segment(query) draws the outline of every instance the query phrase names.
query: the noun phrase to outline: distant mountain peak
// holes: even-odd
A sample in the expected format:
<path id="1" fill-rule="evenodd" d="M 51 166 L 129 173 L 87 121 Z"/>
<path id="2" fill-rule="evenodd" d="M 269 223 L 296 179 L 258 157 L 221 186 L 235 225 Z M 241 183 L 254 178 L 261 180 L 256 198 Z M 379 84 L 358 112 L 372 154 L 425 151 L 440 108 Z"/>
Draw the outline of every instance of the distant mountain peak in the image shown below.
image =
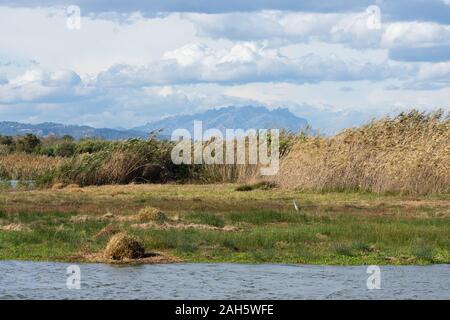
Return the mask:
<path id="1" fill-rule="evenodd" d="M 270 110 L 261 106 L 245 106 L 241 107 L 231 106 L 220 108 L 207 110 L 203 112 L 189 115 L 181 115 L 168 117 L 161 120 L 151 122 L 145 125 L 128 130 L 124 129 L 96 128 L 84 125 L 70 125 L 50 122 L 46 122 L 37 124 L 27 124 L 10 121 L 6 121 L 0 122 L 0 135 L 23 135 L 29 133 L 44 137 L 52 135 L 59 136 L 70 135 L 77 139 L 91 137 L 95 137 L 110 140 L 122 140 L 132 138 L 148 138 L 149 133 L 162 130 L 157 136 L 161 138 L 169 138 L 174 130 L 179 129 L 186 129 L 193 133 L 194 120 L 203 121 L 203 130 L 214 128 L 221 130 L 223 133 L 225 129 L 241 129 L 245 130 L 254 129 L 283 129 L 294 132 L 298 132 L 308 126 L 308 122 L 304 119 L 298 117 L 293 114 L 286 108 L 281 108 Z"/>
<path id="2" fill-rule="evenodd" d="M 240 107 L 234 106 L 230 106 L 220 108 L 207 110 L 203 112 L 189 115 L 183 115 L 167 117 L 161 120 L 150 122 L 145 125 L 133 128 L 133 130 L 140 131 L 148 133 L 153 131 L 162 129 L 163 135 L 170 135 L 174 130 L 183 128 L 192 132 L 194 121 L 203 121 L 203 130 L 214 128 L 221 130 L 228 129 L 241 129 L 245 130 L 252 129 L 283 129 L 294 132 L 297 132 L 307 127 L 308 123 L 305 119 L 297 117 L 286 108 L 279 108 L 270 110 L 262 106 L 244 106 Z"/>

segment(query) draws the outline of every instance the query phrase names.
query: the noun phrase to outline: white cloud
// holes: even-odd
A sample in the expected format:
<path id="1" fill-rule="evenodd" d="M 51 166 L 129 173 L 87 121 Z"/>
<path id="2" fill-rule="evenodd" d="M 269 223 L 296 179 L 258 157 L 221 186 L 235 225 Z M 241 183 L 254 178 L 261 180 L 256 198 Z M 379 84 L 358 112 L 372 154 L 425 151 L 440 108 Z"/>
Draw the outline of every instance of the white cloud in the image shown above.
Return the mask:
<path id="1" fill-rule="evenodd" d="M 98 83 L 103 86 L 142 86 L 189 83 L 235 83 L 258 82 L 289 81 L 302 83 L 309 82 L 318 82 L 327 80 L 344 81 L 363 79 L 380 80 L 392 77 L 403 77 L 409 73 L 412 68 L 408 68 L 386 62 L 378 63 L 341 58 L 334 56 L 322 56 L 315 54 L 309 54 L 296 58 L 289 57 L 282 55 L 278 49 L 269 48 L 253 43 L 238 43 L 227 49 L 215 50 L 205 45 L 194 43 L 165 53 L 162 59 L 144 67 L 127 65 L 116 65 L 98 75 Z"/>
<path id="2" fill-rule="evenodd" d="M 88 90 L 83 86 L 80 78 L 75 72 L 68 70 L 62 70 L 54 72 L 47 72 L 40 69 L 31 69 L 20 75 L 0 85 L 0 103 L 8 103 L 13 104 L 25 102 L 32 102 L 37 103 L 46 102 L 67 101 L 77 99 L 87 94 Z"/>
<path id="3" fill-rule="evenodd" d="M 196 26 L 199 35 L 215 38 L 225 38 L 244 41 L 259 40 L 282 39 L 293 42 L 307 42 L 315 40 L 344 42 L 348 42 L 352 46 L 358 47 L 371 45 L 375 45 L 380 36 L 380 32 L 367 27 L 367 16 L 366 12 L 358 13 L 315 13 L 272 11 L 263 11 L 248 13 L 243 12 L 219 14 L 204 14 L 190 13 L 181 15 Z"/>
<path id="4" fill-rule="evenodd" d="M 274 38 L 295 38 L 301 40 L 306 40 L 310 37 L 322 35 L 331 29 L 342 16 L 338 14 L 304 13 L 298 12 L 264 11 L 250 13 L 246 12 L 238 12 L 219 14 L 208 14 L 186 13 L 181 16 L 194 24 L 201 36 L 208 36 L 214 38 L 222 37 L 237 40 L 258 40 Z"/>
<path id="5" fill-rule="evenodd" d="M 87 74 L 95 74 L 117 63 L 146 64 L 149 60 L 158 58 L 166 51 L 196 40 L 194 27 L 187 21 L 179 18 L 179 14 L 174 13 L 167 16 L 147 18 L 135 14 L 127 23 L 95 17 L 82 16 L 80 30 L 69 30 L 66 26 L 66 15 L 64 9 L 50 8 L 9 8 L 0 6 L 0 54 L 7 54 L 15 59 L 27 58 L 38 61 L 41 66 L 51 69 L 71 69 L 83 76 Z"/>
<path id="6" fill-rule="evenodd" d="M 450 86 L 450 61 L 446 62 L 432 63 L 423 64 L 418 71 L 417 76 L 414 80 L 410 80 L 405 83 L 405 88 L 420 90 L 427 90 L 444 88 Z"/>
<path id="7" fill-rule="evenodd" d="M 259 40 L 282 40 L 289 43 L 308 42 L 318 40 L 326 42 L 343 43 L 354 48 L 391 48 L 401 46 L 422 46 L 441 45 L 450 43 L 450 26 L 431 22 L 407 21 L 409 22 L 381 21 L 380 29 L 372 28 L 368 26 L 368 15 L 365 11 L 358 13 L 317 13 L 270 11 L 248 13 L 244 12 L 239 13 L 209 14 L 188 13 L 181 15 L 196 26 L 199 35 L 214 38 L 223 38 L 246 41 Z"/>
<path id="8" fill-rule="evenodd" d="M 388 25 L 383 34 L 381 41 L 382 45 L 389 48 L 393 47 L 408 46 L 424 46 L 443 45 L 450 44 L 450 26 L 444 25 L 439 25 L 434 23 L 418 22 L 396 22 Z"/>
<path id="9" fill-rule="evenodd" d="M 173 13 L 148 15 L 124 11 L 105 13 L 101 4 L 95 4 L 95 14 L 83 15 L 81 30 L 67 30 L 63 8 L 19 8 L 0 7 L 0 118 L 27 121 L 54 121 L 102 126 L 135 126 L 162 116 L 193 112 L 219 106 L 257 104 L 276 107 L 286 106 L 320 124 L 333 125 L 344 112 L 347 116 L 342 126 L 352 119 L 362 119 L 364 115 L 385 111 L 394 106 L 428 105 L 432 107 L 446 101 L 448 107 L 450 67 L 443 52 L 450 41 L 450 26 L 436 23 L 449 23 L 444 10 L 424 13 L 436 22 L 424 22 L 430 19 L 413 19 L 416 8 L 404 7 L 405 15 L 395 20 L 389 14 L 387 2 L 377 2 L 382 8 L 382 22 L 380 30 L 368 28 L 364 5 L 352 5 L 358 10 L 333 10 L 320 7 L 316 10 L 296 11 L 270 11 L 232 10 L 237 6 L 246 7 L 243 1 L 219 5 L 232 8 L 205 12 L 229 12 L 220 14 Z M 435 47 L 433 60 L 421 50 L 412 51 L 407 48 Z M 281 8 L 274 1 L 269 8 Z M 398 1 L 394 7 L 400 13 Z M 428 59 L 413 59 L 420 55 Z M 83 2 L 82 11 L 88 4 Z M 444 61 L 438 64 L 429 61 Z"/>
<path id="10" fill-rule="evenodd" d="M 418 74 L 418 79 L 421 80 L 445 80 L 450 83 L 450 62 L 442 62 L 444 63 L 428 64 L 422 66 Z"/>
<path id="11" fill-rule="evenodd" d="M 449 104 L 450 88 L 442 88 L 438 90 L 422 90 L 418 91 L 414 89 L 391 90 L 375 89 L 368 93 L 367 97 L 369 104 L 375 106 L 390 106 L 393 113 L 406 110 L 406 109 L 417 108 L 425 110 L 431 110 L 439 108 L 450 108 Z"/>

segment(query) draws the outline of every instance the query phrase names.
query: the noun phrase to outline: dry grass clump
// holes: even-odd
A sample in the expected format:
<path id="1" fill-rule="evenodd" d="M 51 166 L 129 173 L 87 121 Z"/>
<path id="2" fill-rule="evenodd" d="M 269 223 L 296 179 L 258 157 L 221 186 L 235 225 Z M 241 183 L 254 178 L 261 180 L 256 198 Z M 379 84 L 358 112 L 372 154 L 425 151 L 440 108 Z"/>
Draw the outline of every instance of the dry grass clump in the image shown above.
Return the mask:
<path id="1" fill-rule="evenodd" d="M 55 183 L 53 184 L 51 189 L 54 190 L 60 190 L 64 188 L 64 184 L 62 183 Z"/>
<path id="2" fill-rule="evenodd" d="M 77 189 L 81 187 L 77 184 L 70 184 L 65 187 L 67 189 Z"/>
<path id="3" fill-rule="evenodd" d="M 14 153 L 12 154 L 0 154 L 0 177 L 4 179 L 29 180 L 35 179 L 60 165 L 66 161 L 64 158 L 56 157 L 51 157 L 40 155 L 20 153 Z"/>
<path id="4" fill-rule="evenodd" d="M 138 213 L 138 219 L 141 221 L 165 221 L 168 219 L 166 214 L 158 209 L 153 207 L 145 207 L 141 209 L 140 209 Z"/>
<path id="5" fill-rule="evenodd" d="M 0 230 L 5 231 L 31 231 L 31 229 L 27 226 L 21 223 L 11 223 L 13 224 L 4 225 L 0 225 Z"/>
<path id="6" fill-rule="evenodd" d="M 145 250 L 142 244 L 135 238 L 127 234 L 122 232 L 112 236 L 108 243 L 104 252 L 105 258 L 113 260 L 136 259 L 140 258 L 144 256 Z"/>
<path id="7" fill-rule="evenodd" d="M 159 230 L 207 230 L 227 232 L 236 232 L 241 230 L 237 227 L 229 225 L 226 225 L 222 227 L 218 227 L 210 225 L 201 224 L 193 223 L 160 223 L 148 222 L 146 223 L 132 224 L 131 227 L 138 229 L 146 230 L 150 229 Z"/>
<path id="8" fill-rule="evenodd" d="M 346 130 L 332 138 L 312 137 L 297 142 L 292 151 L 282 161 L 280 171 L 275 180 L 279 185 L 284 187 L 324 191 L 329 190 L 359 190 L 377 192 L 400 192 L 416 194 L 424 194 L 446 192 L 450 192 L 450 122 L 449 114 L 445 115 L 442 111 L 426 114 L 414 110 L 406 114 L 401 114 L 394 118 L 386 118 L 372 122 L 359 128 Z"/>
<path id="9" fill-rule="evenodd" d="M 119 233 L 119 230 L 112 225 L 108 225 L 103 228 L 96 234 L 94 238 L 99 238 L 112 236 L 113 235 Z"/>

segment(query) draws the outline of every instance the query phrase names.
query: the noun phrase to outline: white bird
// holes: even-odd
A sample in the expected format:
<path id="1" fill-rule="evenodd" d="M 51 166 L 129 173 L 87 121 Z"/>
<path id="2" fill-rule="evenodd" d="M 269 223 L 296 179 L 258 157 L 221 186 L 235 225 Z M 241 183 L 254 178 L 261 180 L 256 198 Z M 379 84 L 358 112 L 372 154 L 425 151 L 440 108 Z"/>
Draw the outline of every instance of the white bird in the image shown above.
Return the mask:
<path id="1" fill-rule="evenodd" d="M 299 207 L 296 202 L 297 201 L 293 200 L 294 207 L 296 211 L 299 211 Z"/>

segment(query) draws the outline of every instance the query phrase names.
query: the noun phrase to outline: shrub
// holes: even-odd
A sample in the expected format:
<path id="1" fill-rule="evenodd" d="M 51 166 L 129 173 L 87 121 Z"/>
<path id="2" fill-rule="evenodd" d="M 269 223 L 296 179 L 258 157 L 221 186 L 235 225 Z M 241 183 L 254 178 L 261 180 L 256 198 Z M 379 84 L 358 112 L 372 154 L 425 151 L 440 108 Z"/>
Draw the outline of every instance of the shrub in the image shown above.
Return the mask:
<path id="1" fill-rule="evenodd" d="M 32 153 L 38 150 L 38 148 L 41 144 L 41 141 L 36 135 L 32 134 L 26 134 L 25 136 L 18 138 L 17 142 L 16 143 L 16 149 L 23 152 L 28 153 Z"/>
<path id="2" fill-rule="evenodd" d="M 67 140 L 57 144 L 54 150 L 54 155 L 62 157 L 70 157 L 74 155 L 75 153 L 75 143 L 72 142 Z"/>
<path id="3" fill-rule="evenodd" d="M 82 139 L 76 143 L 75 149 L 75 153 L 78 154 L 89 153 L 89 154 L 101 151 L 111 145 L 113 142 L 103 140 L 93 139 Z"/>

